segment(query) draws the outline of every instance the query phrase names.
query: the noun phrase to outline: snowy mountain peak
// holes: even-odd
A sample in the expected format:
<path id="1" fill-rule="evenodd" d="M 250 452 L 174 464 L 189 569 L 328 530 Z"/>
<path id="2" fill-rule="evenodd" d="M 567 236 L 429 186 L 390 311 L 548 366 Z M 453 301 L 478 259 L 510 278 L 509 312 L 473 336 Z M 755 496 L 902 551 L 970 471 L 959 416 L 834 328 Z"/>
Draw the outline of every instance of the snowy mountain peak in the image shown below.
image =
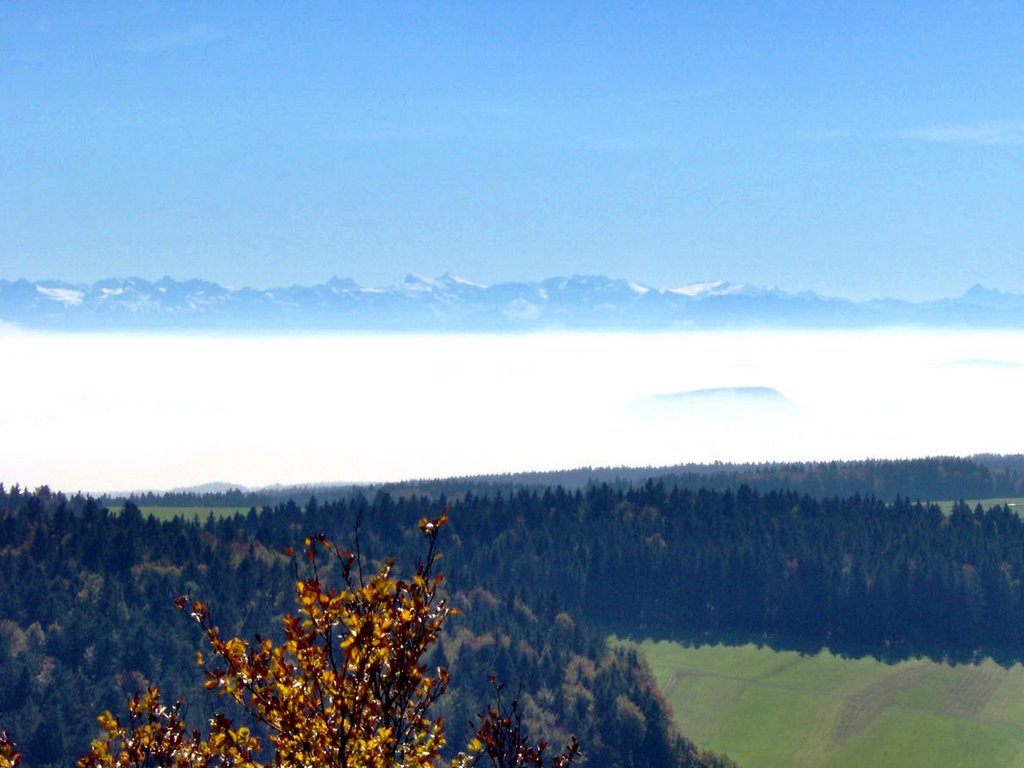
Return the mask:
<path id="1" fill-rule="evenodd" d="M 489 286 L 446 272 L 439 280 L 449 285 L 478 289 L 487 289 Z"/>
<path id="2" fill-rule="evenodd" d="M 676 288 L 668 289 L 669 293 L 695 298 L 705 296 L 722 296 L 739 294 L 745 291 L 745 286 L 741 284 L 735 284 L 722 280 L 692 283 Z"/>
<path id="3" fill-rule="evenodd" d="M 35 285 L 36 291 L 47 298 L 61 303 L 66 306 L 77 306 L 82 304 L 84 297 L 85 291 L 71 287 Z"/>
<path id="4" fill-rule="evenodd" d="M 406 275 L 401 285 L 403 290 L 419 292 L 442 291 L 487 290 L 488 286 L 474 282 L 468 279 L 447 272 L 439 277 L 434 278 L 412 273 Z"/>
<path id="5" fill-rule="evenodd" d="M 488 286 L 448 273 L 433 278 L 410 273 L 400 284 L 383 287 L 362 287 L 351 279 L 334 277 L 322 285 L 277 287 L 272 289 L 230 288 L 198 279 L 180 281 L 166 276 L 154 283 L 138 278 L 106 279 L 89 286 L 56 281 L 0 280 L 0 324 L 55 330 L 191 329 L 246 331 L 289 329 L 403 331 L 512 331 L 532 329 L 625 330 L 779 327 L 810 328 L 859 328 L 912 323 L 943 327 L 1024 328 L 1024 295 L 973 287 L 961 297 L 916 303 L 892 299 L 861 302 L 827 297 L 811 292 L 794 293 L 751 287 L 720 280 L 692 283 L 673 289 L 652 288 L 630 280 L 599 275 L 554 276 L 538 282 L 508 282 Z"/>

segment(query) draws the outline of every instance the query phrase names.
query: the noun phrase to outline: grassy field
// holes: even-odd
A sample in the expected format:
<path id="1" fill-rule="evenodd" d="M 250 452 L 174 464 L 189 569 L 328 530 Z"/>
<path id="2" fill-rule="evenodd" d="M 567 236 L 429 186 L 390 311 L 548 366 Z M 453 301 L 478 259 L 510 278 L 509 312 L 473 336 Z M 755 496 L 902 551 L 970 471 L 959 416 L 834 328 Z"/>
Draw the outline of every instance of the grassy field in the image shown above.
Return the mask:
<path id="1" fill-rule="evenodd" d="M 216 518 L 231 517 L 238 513 L 245 515 L 250 511 L 250 507 L 184 507 L 158 506 L 139 506 L 140 511 L 143 517 L 153 516 L 160 520 L 170 520 L 176 517 L 181 517 L 187 520 L 192 520 L 196 515 L 201 522 L 205 522 L 211 513 Z M 112 511 L 120 511 L 119 507 Z"/>
<path id="2" fill-rule="evenodd" d="M 842 659 L 826 651 L 811 655 L 760 648 L 755 645 L 686 647 L 677 643 L 645 641 L 639 645 L 673 708 L 680 730 L 703 748 L 729 754 L 745 768 L 795 768 L 799 766 L 933 768 L 1024 766 L 1024 666 L 1002 667 L 991 661 L 953 666 L 919 658 L 890 665 L 870 658 Z"/>

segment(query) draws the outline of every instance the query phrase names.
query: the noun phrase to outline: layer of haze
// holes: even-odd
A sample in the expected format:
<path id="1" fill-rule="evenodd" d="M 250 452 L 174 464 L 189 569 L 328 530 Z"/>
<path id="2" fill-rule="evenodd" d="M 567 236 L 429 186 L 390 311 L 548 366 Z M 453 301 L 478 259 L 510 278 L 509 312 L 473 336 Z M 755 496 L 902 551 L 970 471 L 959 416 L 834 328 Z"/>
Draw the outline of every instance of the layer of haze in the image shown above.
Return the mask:
<path id="1" fill-rule="evenodd" d="M 1024 333 L 805 333 L 563 334 L 515 336 L 320 336 L 279 338 L 40 334 L 0 329 L 0 357 L 7 362 L 0 412 L 0 481 L 33 487 L 44 483 L 63 490 L 161 489 L 218 480 L 255 486 L 333 481 L 372 481 L 597 465 L 663 465 L 682 462 L 841 459 L 1021 451 L 1024 416 L 1018 402 L 1024 383 Z M 699 390 L 729 388 L 703 397 Z"/>

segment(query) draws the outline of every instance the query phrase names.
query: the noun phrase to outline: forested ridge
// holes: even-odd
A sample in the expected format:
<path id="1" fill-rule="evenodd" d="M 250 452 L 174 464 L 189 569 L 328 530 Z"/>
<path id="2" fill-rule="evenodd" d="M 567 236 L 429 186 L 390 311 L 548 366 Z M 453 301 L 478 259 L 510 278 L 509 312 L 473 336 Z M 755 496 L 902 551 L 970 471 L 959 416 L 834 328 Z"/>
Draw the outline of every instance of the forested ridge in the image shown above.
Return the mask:
<path id="1" fill-rule="evenodd" d="M 180 593 L 204 599 L 225 631 L 244 636 L 270 631 L 291 604 L 293 577 L 283 551 L 314 531 L 358 544 L 369 565 L 395 554 L 400 564 L 417 561 L 417 521 L 448 510 L 449 521 L 440 544 L 450 598 L 463 609 L 437 646 L 438 661 L 450 666 L 454 685 L 444 700 L 453 745 L 471 738 L 470 722 L 489 698 L 489 674 L 521 688 L 531 724 L 542 737 L 559 744 L 574 732 L 594 765 L 719 765 L 674 733 L 666 706 L 645 666 L 631 651 L 608 648 L 607 634 L 666 637 L 697 642 L 732 632 L 774 643 L 781 636 L 843 652 L 895 657 L 924 653 L 952 659 L 986 653 L 1010 660 L 1024 655 L 1024 523 L 1009 507 L 971 508 L 959 502 L 950 514 L 897 494 L 890 502 L 870 493 L 813 495 L 785 489 L 686 487 L 660 478 L 638 483 L 595 483 L 574 489 L 449 481 L 373 490 L 346 489 L 333 499 L 272 500 L 240 516 L 197 519 L 194 512 L 166 523 L 143 517 L 133 500 L 113 513 L 88 496 L 0 488 L 0 725 L 17 733 L 29 766 L 65 765 L 86 746 L 95 729 L 94 715 L 150 683 L 189 700 L 187 717 L 202 722 L 217 704 L 196 693 L 203 681 L 193 659 L 200 637 L 171 605 Z M 956 477 L 991 483 L 992 470 L 978 463 L 932 460 L 932 464 L 902 464 L 916 476 Z M 820 479 L 822 471 L 784 465 L 775 478 L 779 485 L 794 475 Z M 870 479 L 870 463 L 826 470 Z M 890 481 L 897 463 L 882 463 L 878 485 Z M 1018 481 L 1009 468 L 997 477 Z"/>
<path id="2" fill-rule="evenodd" d="M 369 490 L 397 494 L 417 493 L 433 497 L 460 494 L 470 490 L 478 495 L 510 494 L 524 489 L 541 491 L 559 486 L 569 491 L 602 484 L 621 491 L 653 479 L 669 487 L 716 490 L 737 489 L 741 484 L 760 491 L 789 490 L 816 497 L 870 495 L 890 502 L 898 497 L 927 501 L 1017 497 L 1024 496 L 1024 455 L 1002 455 L 984 454 L 972 457 L 940 457 L 892 460 L 688 464 L 660 467 L 581 467 L 576 469 L 434 479 L 381 484 Z M 145 492 L 127 497 L 140 506 L 215 507 L 250 507 L 286 503 L 300 493 L 307 499 L 311 493 L 324 502 L 366 493 L 368 488 L 349 484 L 251 490 L 232 489 L 221 492 L 176 491 L 159 493 Z M 99 502 L 119 507 L 125 497 L 100 497 Z"/>
<path id="3" fill-rule="evenodd" d="M 424 509 L 443 510 L 444 500 L 357 497 L 329 504 L 290 502 L 240 516 L 202 523 L 180 519 L 162 523 L 142 516 L 131 501 L 117 515 L 81 494 L 70 498 L 44 488 L 29 492 L 0 490 L 0 726 L 15 734 L 28 766 L 70 765 L 97 733 L 96 715 L 104 709 L 123 710 L 130 694 L 155 683 L 168 696 L 187 696 L 186 720 L 198 726 L 223 705 L 204 696 L 202 675 L 194 660 L 201 638 L 173 605 L 176 595 L 189 594 L 207 601 L 224 632 L 246 636 L 272 633 L 280 615 L 292 607 L 294 579 L 289 559 L 281 553 L 311 530 L 324 532 L 339 540 L 351 539 L 358 522 L 358 544 L 368 567 L 395 553 L 400 563 L 414 563 L 419 554 L 416 525 Z M 461 557 L 457 574 L 453 555 L 442 561 L 452 601 L 462 609 L 438 644 L 434 661 L 449 666 L 454 683 L 441 703 L 453 750 L 470 741 L 475 720 L 492 696 L 491 675 L 519 691 L 531 732 L 556 744 L 576 734 L 590 764 L 606 766 L 728 766 L 729 760 L 702 753 L 675 731 L 671 715 L 646 666 L 630 649 L 610 649 L 599 626 L 564 612 L 557 596 L 532 590 L 530 584 L 485 584 L 475 576 L 479 561 Z M 468 546 L 452 533 L 441 544 L 450 553 Z"/>

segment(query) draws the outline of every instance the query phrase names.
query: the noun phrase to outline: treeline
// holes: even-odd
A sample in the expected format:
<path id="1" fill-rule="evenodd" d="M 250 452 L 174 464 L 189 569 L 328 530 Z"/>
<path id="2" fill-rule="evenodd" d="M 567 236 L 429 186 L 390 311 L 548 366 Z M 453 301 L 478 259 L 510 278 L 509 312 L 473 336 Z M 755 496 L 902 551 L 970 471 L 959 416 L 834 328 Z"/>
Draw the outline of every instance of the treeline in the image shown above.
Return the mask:
<path id="1" fill-rule="evenodd" d="M 1024 653 L 1024 520 L 1007 506 L 971 509 L 960 501 L 947 516 L 937 506 L 898 498 L 890 503 L 868 495 L 814 497 L 789 491 L 687 489 L 652 481 L 625 491 L 601 485 L 574 491 L 556 488 L 489 497 L 467 493 L 458 499 L 379 496 L 336 503 L 280 506 L 238 524 L 253 525 L 258 539 L 283 544 L 289 530 L 305 525 L 329 530 L 333 521 L 363 517 L 367 537 L 382 551 L 398 546 L 385 535 L 449 503 L 451 541 L 447 549 L 447 571 L 454 584 L 511 590 L 528 605 L 542 605 L 623 634 L 654 633 L 677 637 L 708 631 L 806 638 L 841 650 L 855 646 L 959 656 L 983 650 L 1014 655 Z"/>
<path id="2" fill-rule="evenodd" d="M 969 457 L 935 457 L 918 459 L 736 464 L 722 463 L 651 467 L 583 468 L 463 479 L 461 487 L 472 487 L 480 494 L 560 486 L 570 491 L 604 484 L 620 491 L 654 478 L 666 485 L 695 489 L 726 490 L 745 485 L 759 491 L 788 490 L 817 497 L 832 496 L 872 495 L 888 501 L 901 497 L 925 501 L 1013 497 L 1024 495 L 1024 457 L 989 455 Z M 452 480 L 437 481 L 438 488 L 450 494 L 459 490 Z M 423 484 L 422 489 L 431 490 L 430 484 Z M 487 483 L 478 488 L 469 484 Z"/>
<path id="3" fill-rule="evenodd" d="M 458 498 L 380 495 L 317 505 L 279 505 L 238 524 L 251 525 L 258 539 L 283 546 L 289 531 L 305 525 L 330 529 L 332 522 L 362 514 L 367 537 L 402 526 L 451 504 L 447 570 L 453 582 L 520 591 L 529 604 L 545 604 L 610 631 L 678 636 L 704 632 L 736 632 L 805 638 L 841 649 L 856 646 L 951 655 L 969 654 L 979 649 L 1017 654 L 1024 649 L 1024 521 L 1007 506 L 969 508 L 960 501 L 947 516 L 935 505 L 898 498 L 889 503 L 870 495 L 816 497 L 783 490 L 760 492 L 744 485 L 735 490 L 691 490 L 653 480 L 625 490 L 603 485 L 574 491 L 558 488 L 481 497 L 469 491 Z"/>
<path id="4" fill-rule="evenodd" d="M 668 486 L 725 491 L 744 485 L 759 491 L 789 490 L 815 497 L 869 495 L 891 502 L 898 497 L 924 501 L 1024 497 L 1024 455 L 981 454 L 973 457 L 936 457 L 916 459 L 848 461 L 685 464 L 665 467 L 582 467 L 574 469 L 410 481 L 369 486 L 345 485 L 269 488 L 258 490 L 231 489 L 217 492 L 182 491 L 134 494 L 126 498 L 139 506 L 156 506 L 218 508 L 271 506 L 314 495 L 322 501 L 346 500 L 356 496 L 386 493 L 397 496 L 416 495 L 457 497 L 468 491 L 480 496 L 507 495 L 525 489 L 538 491 L 559 486 L 567 490 L 582 490 L 602 484 L 623 491 L 653 478 Z M 100 497 L 100 503 L 121 505 L 125 497 Z"/>
<path id="5" fill-rule="evenodd" d="M 185 695 L 187 720 L 199 726 L 222 702 L 208 700 L 194 656 L 202 642 L 196 627 L 172 607 L 175 596 L 186 593 L 209 603 L 224 634 L 273 636 L 281 614 L 292 607 L 293 566 L 281 551 L 315 531 L 360 549 L 368 569 L 393 554 L 409 566 L 421 553 L 415 525 L 423 511 L 439 512 L 446 502 L 379 496 L 372 502 L 362 497 L 331 503 L 283 504 L 204 524 L 178 519 L 166 523 L 143 517 L 132 502 L 114 514 L 86 496 L 67 497 L 44 488 L 28 493 L 0 488 L 0 726 L 14 732 L 30 766 L 69 766 L 96 734 L 95 716 L 104 709 L 123 710 L 130 693 L 156 683 L 167 696 Z M 451 556 L 444 563 L 451 598 L 463 609 L 437 647 L 436 661 L 450 666 L 454 685 L 443 701 L 453 749 L 469 741 L 475 716 L 490 698 L 492 673 L 521 691 L 529 726 L 536 736 L 558 743 L 575 732 L 592 764 L 606 766 L 728 766 L 729 760 L 703 754 L 674 730 L 669 711 L 646 666 L 631 651 L 608 649 L 603 629 L 567 612 L 557 594 L 535 590 L 531 583 L 482 582 L 476 560 Z M 472 545 L 449 533 L 442 547 L 449 552 L 465 550 Z"/>
<path id="6" fill-rule="evenodd" d="M 742 485 L 737 491 L 687 490 L 652 482 L 624 492 L 602 486 L 572 493 L 559 489 L 495 499 L 468 497 L 453 507 L 453 533 L 471 544 L 454 553 L 460 559 L 493 563 L 484 581 L 523 583 L 557 594 L 563 608 L 609 629 L 630 634 L 654 633 L 677 638 L 703 632 L 733 632 L 806 638 L 839 649 L 866 645 L 882 653 L 921 652 L 958 657 L 982 649 L 1019 655 L 1024 646 L 1024 521 L 1006 506 L 970 509 L 960 502 L 947 517 L 935 506 L 899 499 L 889 504 L 869 496 L 815 498 L 787 491 L 760 493 Z M 531 553 L 526 557 L 504 558 L 506 551 Z"/>

